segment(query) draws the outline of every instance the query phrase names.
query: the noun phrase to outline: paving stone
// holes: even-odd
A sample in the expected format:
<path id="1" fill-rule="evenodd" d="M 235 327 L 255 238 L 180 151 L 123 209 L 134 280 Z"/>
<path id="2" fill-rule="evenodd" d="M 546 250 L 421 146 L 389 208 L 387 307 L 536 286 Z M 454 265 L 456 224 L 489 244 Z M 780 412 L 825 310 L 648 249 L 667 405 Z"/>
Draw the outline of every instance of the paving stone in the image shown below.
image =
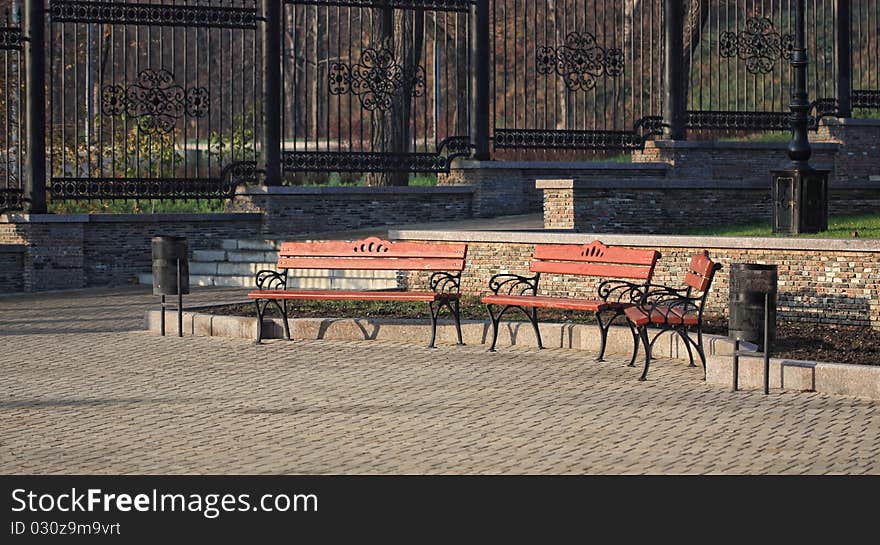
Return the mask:
<path id="1" fill-rule="evenodd" d="M 433 350 L 413 344 L 372 341 L 269 341 L 259 347 L 249 341 L 214 337 L 157 337 L 142 330 L 144 311 L 159 303 L 147 288 L 0 297 L 0 430 L 0 473 L 528 473 L 619 473 L 623 474 L 690 473 L 880 474 L 880 407 L 876 401 L 817 393 L 744 391 L 736 393 L 702 382 L 702 370 L 674 360 L 658 359 L 646 383 L 636 381 L 641 369 L 626 367 L 624 356 L 596 364 L 578 350 L 542 349 L 519 345 L 488 354 L 483 346 L 442 346 Z M 197 289 L 185 300 L 188 305 L 241 299 L 245 290 Z M 203 335 L 210 325 L 191 320 L 187 325 Z"/>

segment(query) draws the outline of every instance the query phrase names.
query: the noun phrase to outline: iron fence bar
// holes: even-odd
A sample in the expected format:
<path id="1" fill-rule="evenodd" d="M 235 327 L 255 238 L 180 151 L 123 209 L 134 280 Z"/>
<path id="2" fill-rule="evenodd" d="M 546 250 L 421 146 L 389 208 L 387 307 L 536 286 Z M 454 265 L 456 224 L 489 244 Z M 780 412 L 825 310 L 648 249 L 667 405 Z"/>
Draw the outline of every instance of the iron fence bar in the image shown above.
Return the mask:
<path id="1" fill-rule="evenodd" d="M 490 156 L 489 135 L 490 90 L 489 75 L 490 29 L 489 0 L 477 0 L 472 6 L 471 43 L 471 73 L 472 107 L 470 131 L 472 135 L 474 150 L 473 158 L 479 160 L 488 160 Z"/>
<path id="2" fill-rule="evenodd" d="M 663 113 L 666 126 L 664 132 L 665 137 L 672 140 L 685 140 L 686 136 L 685 76 L 682 69 L 682 61 L 684 53 L 683 40 L 683 23 L 684 15 L 682 2 L 678 0 L 664 0 L 665 18 L 665 39 L 666 45 L 664 55 L 665 88 Z"/>
<path id="3" fill-rule="evenodd" d="M 45 13 L 43 0 L 25 0 L 25 22 L 26 36 L 24 44 L 26 63 L 27 112 L 26 119 L 27 149 L 26 161 L 25 196 L 28 212 L 35 214 L 47 213 L 46 190 L 46 100 L 45 77 Z"/>
<path id="4" fill-rule="evenodd" d="M 264 23 L 263 27 L 264 59 L 263 67 L 264 103 L 264 119 L 263 150 L 265 175 L 264 182 L 267 186 L 281 185 L 281 106 L 280 102 L 281 94 L 281 36 L 282 4 L 281 0 L 264 0 Z"/>
<path id="5" fill-rule="evenodd" d="M 851 38 L 851 5 L 850 0 L 836 0 L 835 5 L 837 62 L 836 95 L 838 102 L 838 116 L 847 118 L 852 116 L 852 64 L 851 59 L 852 55 Z"/>

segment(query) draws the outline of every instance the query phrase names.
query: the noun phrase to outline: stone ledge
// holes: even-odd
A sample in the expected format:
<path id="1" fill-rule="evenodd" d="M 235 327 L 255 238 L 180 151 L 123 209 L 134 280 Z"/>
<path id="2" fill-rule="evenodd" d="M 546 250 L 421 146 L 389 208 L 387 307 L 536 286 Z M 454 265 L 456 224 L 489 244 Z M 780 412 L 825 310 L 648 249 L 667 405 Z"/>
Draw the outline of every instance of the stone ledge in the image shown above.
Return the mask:
<path id="1" fill-rule="evenodd" d="M 822 125 L 833 126 L 846 126 L 869 127 L 876 127 L 880 128 L 880 119 L 853 118 L 826 117 L 822 119 Z"/>
<path id="2" fill-rule="evenodd" d="M 798 390 L 876 399 L 880 399 L 880 366 L 844 364 L 825 362 L 802 361 L 770 358 L 769 387 L 776 389 Z M 707 358 L 707 383 L 719 386 L 732 387 L 733 373 L 732 341 L 723 337 L 715 341 L 721 346 L 715 348 Z M 763 356 L 751 348 L 751 354 L 740 357 L 738 386 L 744 390 L 763 390 Z"/>
<path id="3" fill-rule="evenodd" d="M 875 240 L 849 239 L 808 239 L 753 237 L 716 237 L 708 236 L 632 235 L 574 233 L 563 231 L 454 231 L 417 230 L 389 230 L 389 240 L 439 241 L 528 244 L 586 244 L 597 239 L 609 245 L 644 247 L 718 248 L 772 250 L 864 252 L 880 253 L 880 242 Z"/>
<path id="4" fill-rule="evenodd" d="M 765 189 L 769 191 L 771 175 L 768 171 L 767 180 L 719 179 L 669 178 L 621 179 L 536 179 L 536 186 L 537 190 L 556 189 L 680 189 L 686 190 L 707 189 L 737 190 L 746 189 Z M 829 190 L 876 190 L 880 181 L 880 176 L 867 182 L 850 181 L 844 182 L 830 181 Z"/>
<path id="5" fill-rule="evenodd" d="M 428 345 L 430 334 L 429 320 L 389 320 L 350 318 L 294 318 L 289 321 L 293 339 L 358 341 L 370 340 Z M 227 316 L 210 314 L 211 304 L 192 308 L 203 312 L 184 311 L 183 320 L 184 336 L 212 336 L 254 340 L 256 336 L 256 319 L 249 317 Z M 544 347 L 551 348 L 585 350 L 595 354 L 599 348 L 599 338 L 595 325 L 583 324 L 541 323 L 540 328 Z M 502 322 L 497 346 L 500 351 L 509 346 L 536 347 L 536 342 L 530 322 Z M 632 338 L 628 328 L 614 325 L 608 335 L 607 353 L 630 356 L 632 351 Z M 487 344 L 491 336 L 489 321 L 464 320 L 462 326 L 464 344 Z M 655 354 L 660 358 L 687 359 L 687 351 L 678 337 L 669 336 L 664 342 L 655 344 Z M 456 341 L 455 328 L 451 321 L 441 321 L 438 326 L 437 345 L 454 345 Z M 283 326 L 281 318 L 264 320 L 263 339 L 283 339 Z M 145 313 L 145 329 L 154 334 L 160 334 L 160 310 L 150 310 Z M 166 316 L 166 335 L 177 335 L 177 319 L 175 311 L 167 311 Z M 711 351 L 716 337 L 707 334 L 704 338 Z"/>
<path id="6" fill-rule="evenodd" d="M 771 359 L 770 387 L 880 399 L 880 366 L 856 365 Z M 350 318 L 300 318 L 289 320 L 293 339 L 355 341 L 369 340 L 415 344 L 428 343 L 431 327 L 425 320 L 381 320 Z M 256 320 L 252 318 L 184 312 L 184 336 L 212 336 L 254 340 L 256 335 Z M 578 324 L 544 323 L 540 326 L 544 344 L 548 348 L 580 350 L 595 353 L 598 349 L 599 338 L 594 325 Z M 707 348 L 707 384 L 724 387 L 732 385 L 732 342 L 726 336 L 704 335 Z M 513 346 L 536 347 L 535 339 L 529 322 L 509 322 L 502 324 L 499 334 L 498 351 Z M 754 353 L 740 358 L 739 387 L 746 390 L 763 388 L 763 360 L 751 344 L 744 347 Z M 609 332 L 607 353 L 630 356 L 632 348 L 632 340 L 628 328 L 614 325 Z M 687 353 L 677 336 L 668 336 L 655 345 L 654 356 L 687 361 Z M 486 344 L 490 334 L 489 322 L 464 321 L 462 327 L 465 344 Z M 455 350 L 455 329 L 451 323 L 442 323 L 438 328 L 438 347 Z M 263 339 L 283 339 L 283 327 L 280 319 L 265 319 Z M 159 311 L 152 310 L 145 313 L 145 328 L 156 336 L 160 333 Z M 177 321 L 174 312 L 166 314 L 166 335 L 176 335 Z M 636 362 L 636 368 L 641 368 L 644 360 L 640 357 Z M 585 363 L 591 363 L 592 356 L 585 356 Z"/>
<path id="7" fill-rule="evenodd" d="M 645 149 L 655 148 L 664 149 L 672 149 L 727 150 L 744 150 L 779 151 L 783 152 L 781 161 L 784 162 L 785 153 L 789 142 L 749 142 L 745 141 L 685 140 L 650 140 L 645 143 Z M 811 142 L 812 151 L 837 151 L 841 144 L 825 142 Z"/>
<path id="8" fill-rule="evenodd" d="M 388 187 L 359 186 L 351 187 L 326 187 L 264 186 L 251 186 L 237 190 L 236 195 L 245 195 L 254 196 L 258 195 L 281 196 L 326 195 L 340 196 L 349 195 L 404 195 L 408 194 L 421 195 L 444 194 L 467 194 L 475 192 L 476 188 L 466 185 L 457 186 L 410 186 Z"/>
<path id="9" fill-rule="evenodd" d="M 666 162 L 648 162 L 630 163 L 575 161 L 566 162 L 532 161 L 489 161 L 457 160 L 453 165 L 452 170 L 471 170 L 478 169 L 501 170 L 511 169 L 520 170 L 559 170 L 568 171 L 572 170 L 623 171 L 650 171 L 654 170 L 664 172 L 668 170 L 669 166 Z"/>
<path id="10" fill-rule="evenodd" d="M 247 221 L 245 220 L 258 221 L 263 217 L 258 213 L 170 213 L 168 214 L 12 214 L 0 215 L 0 223 L 152 223 L 185 222 Z"/>

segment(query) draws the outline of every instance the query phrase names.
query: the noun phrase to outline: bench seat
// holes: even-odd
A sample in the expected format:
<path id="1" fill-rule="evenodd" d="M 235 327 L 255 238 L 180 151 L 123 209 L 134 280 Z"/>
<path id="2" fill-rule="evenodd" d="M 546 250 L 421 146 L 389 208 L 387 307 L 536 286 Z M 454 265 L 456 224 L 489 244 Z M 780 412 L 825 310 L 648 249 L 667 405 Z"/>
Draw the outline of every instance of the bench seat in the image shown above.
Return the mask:
<path id="1" fill-rule="evenodd" d="M 485 304 L 526 307 L 531 308 L 551 308 L 595 312 L 625 306 L 621 303 L 609 302 L 596 299 L 581 299 L 561 297 L 518 295 L 500 295 L 489 295 L 482 297 L 481 301 Z"/>
<path id="2" fill-rule="evenodd" d="M 455 299 L 459 298 L 459 294 L 449 293 L 421 292 L 387 291 L 326 290 L 255 290 L 248 293 L 249 299 L 275 299 L 298 300 L 352 300 L 375 301 L 407 301 L 426 302 Z"/>
<path id="3" fill-rule="evenodd" d="M 680 309 L 671 308 L 667 306 L 657 306 L 652 309 L 649 316 L 648 311 L 636 306 L 632 306 L 624 311 L 628 320 L 638 327 L 646 325 L 649 323 L 654 324 L 683 325 L 694 326 L 699 323 L 699 317 L 694 313 L 682 313 Z"/>
<path id="4" fill-rule="evenodd" d="M 330 301 L 386 301 L 426 303 L 431 319 L 431 337 L 428 347 L 435 347 L 438 317 L 445 308 L 454 317 L 458 343 L 463 345 L 460 315 L 460 283 L 468 245 L 457 243 L 392 242 L 373 237 L 355 241 L 317 241 L 285 242 L 280 246 L 276 271 L 263 269 L 256 274 L 256 289 L 249 292 L 248 296 L 255 304 L 257 315 L 257 344 L 261 343 L 263 317 L 269 304 L 274 305 L 282 315 L 285 339 L 291 339 L 288 308 L 291 301 L 319 300 Z M 428 291 L 384 290 L 320 289 L 287 289 L 289 269 L 311 269 L 389 271 L 422 271 L 431 273 L 428 279 Z"/>
<path id="5" fill-rule="evenodd" d="M 488 287 L 491 292 L 484 294 L 481 300 L 486 306 L 492 325 L 492 339 L 489 351 L 495 351 L 500 321 L 509 309 L 517 309 L 526 315 L 533 327 L 538 347 L 542 347 L 537 309 L 556 309 L 594 313 L 600 334 L 600 346 L 596 361 L 603 361 L 609 328 L 614 321 L 624 316 L 624 311 L 635 304 L 641 295 L 641 288 L 650 282 L 659 253 L 655 250 L 606 246 L 599 240 L 583 245 L 561 244 L 538 244 L 534 248 L 528 271 L 535 276 L 525 276 L 504 272 L 491 276 Z M 542 274 L 561 275 L 572 277 L 592 277 L 596 283 L 595 292 L 582 297 L 572 296 L 565 297 L 540 295 L 538 285 Z M 634 346 L 631 364 L 635 361 L 638 344 L 637 330 L 634 325 L 630 325 Z"/>

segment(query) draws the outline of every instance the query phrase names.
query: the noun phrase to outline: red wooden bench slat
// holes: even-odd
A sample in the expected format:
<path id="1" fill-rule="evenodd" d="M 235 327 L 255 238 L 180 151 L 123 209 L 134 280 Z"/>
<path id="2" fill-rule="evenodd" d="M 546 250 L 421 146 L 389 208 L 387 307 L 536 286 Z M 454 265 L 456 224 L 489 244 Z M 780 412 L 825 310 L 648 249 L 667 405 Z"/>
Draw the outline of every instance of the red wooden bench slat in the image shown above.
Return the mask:
<path id="1" fill-rule="evenodd" d="M 710 281 L 709 277 L 715 264 L 709 257 L 708 251 L 704 251 L 693 256 L 689 264 L 689 270 L 685 277 L 685 283 L 701 293 L 709 287 Z"/>
<path id="2" fill-rule="evenodd" d="M 653 267 L 659 257 L 659 252 L 655 250 L 634 249 L 621 247 L 609 247 L 598 241 L 593 241 L 592 243 L 583 245 L 562 245 L 548 244 L 535 246 L 534 260 L 567 261 L 615 264 L 640 265 Z"/>
<path id="3" fill-rule="evenodd" d="M 598 264 L 578 262 L 533 261 L 530 266 L 530 272 L 537 273 L 568 274 L 614 278 L 621 278 L 647 280 L 651 277 L 653 267 L 612 264 Z"/>
<path id="4" fill-rule="evenodd" d="M 613 307 L 614 303 L 609 303 L 599 300 L 580 299 L 544 296 L 524 296 L 502 295 L 487 295 L 480 300 L 485 304 L 490 304 L 514 306 L 546 308 L 553 308 L 588 311 L 595 311 L 602 310 Z"/>
<path id="5" fill-rule="evenodd" d="M 692 272 L 688 272 L 685 277 L 685 281 L 687 285 L 691 286 L 695 291 L 701 292 L 705 291 L 708 287 L 709 283 L 709 279 L 698 275 Z"/>
<path id="6" fill-rule="evenodd" d="M 336 270 L 340 269 L 373 270 L 411 270 L 434 271 L 459 271 L 464 269 L 464 259 L 430 258 L 378 258 L 366 257 L 362 258 L 354 257 L 349 258 L 331 257 L 280 257 L 278 261 L 278 267 L 282 269 L 331 269 Z"/>
<path id="7" fill-rule="evenodd" d="M 650 318 L 645 310 L 635 306 L 631 306 L 625 310 L 626 317 L 637 326 L 642 326 L 648 323 L 678 325 L 682 324 L 689 325 L 698 325 L 698 316 L 692 313 L 682 314 L 680 310 L 662 306 L 655 307 L 652 311 Z"/>
<path id="8" fill-rule="evenodd" d="M 432 301 L 459 298 L 458 294 L 426 292 L 380 291 L 336 290 L 256 290 L 248 293 L 248 297 L 252 299 L 280 299 L 325 300 L 375 300 L 388 301 Z"/>
<path id="9" fill-rule="evenodd" d="M 283 242 L 279 252 L 279 257 L 337 257 L 390 258 L 445 258 L 462 260 L 466 257 L 467 245 L 458 243 L 448 244 L 442 244 L 411 242 L 391 242 L 374 237 L 356 241 Z"/>
<path id="10" fill-rule="evenodd" d="M 709 258 L 708 251 L 704 250 L 703 252 L 694 255 L 691 260 L 689 266 L 689 270 L 701 276 L 708 276 L 714 266 L 714 262 Z"/>

